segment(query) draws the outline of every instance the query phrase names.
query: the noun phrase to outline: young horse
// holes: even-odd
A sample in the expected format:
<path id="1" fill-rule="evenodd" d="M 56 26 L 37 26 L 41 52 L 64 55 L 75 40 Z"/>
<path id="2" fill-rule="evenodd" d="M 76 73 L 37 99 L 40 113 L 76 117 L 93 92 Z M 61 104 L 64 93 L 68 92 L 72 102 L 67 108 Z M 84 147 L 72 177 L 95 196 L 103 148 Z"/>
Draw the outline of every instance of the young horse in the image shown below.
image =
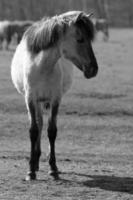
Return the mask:
<path id="1" fill-rule="evenodd" d="M 29 164 L 29 171 L 26 177 L 26 180 L 31 180 L 36 179 L 36 172 L 39 168 L 39 160 L 41 153 L 40 141 L 43 124 L 42 107 L 44 108 L 49 107 L 50 115 L 48 122 L 48 135 L 50 147 L 49 150 L 49 155 L 50 175 L 57 176 L 58 170 L 56 163 L 55 150 L 55 141 L 57 133 L 57 115 L 62 96 L 67 91 L 71 84 L 72 80 L 72 72 L 73 64 L 81 70 L 86 78 L 91 78 L 96 76 L 98 69 L 97 62 L 92 49 L 91 42 L 94 37 L 93 25 L 89 18 L 89 15 L 79 11 L 71 11 L 55 17 L 44 19 L 32 25 L 25 33 L 20 43 L 17 48 L 12 62 L 11 71 L 12 80 L 19 93 L 24 95 L 30 121 L 30 129 L 29 129 L 31 144 L 31 152 Z"/>

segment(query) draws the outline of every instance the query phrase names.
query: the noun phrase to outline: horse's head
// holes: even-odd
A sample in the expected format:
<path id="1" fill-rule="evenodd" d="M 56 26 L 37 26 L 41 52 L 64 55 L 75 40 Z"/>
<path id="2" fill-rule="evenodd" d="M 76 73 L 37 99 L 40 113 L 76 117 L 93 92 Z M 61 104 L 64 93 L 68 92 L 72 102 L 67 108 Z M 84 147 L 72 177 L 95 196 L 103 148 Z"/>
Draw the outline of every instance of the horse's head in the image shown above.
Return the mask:
<path id="1" fill-rule="evenodd" d="M 74 65 L 75 65 L 82 71 L 83 71 L 85 77 L 87 78 L 91 78 L 96 76 L 98 71 L 98 66 L 92 47 L 91 43 L 94 37 L 94 33 L 93 24 L 89 18 L 91 16 L 89 16 L 82 12 L 76 11 L 72 12 L 69 12 L 62 15 L 64 19 L 69 21 L 69 22 L 64 35 L 62 38 L 60 48 L 62 56 L 72 61 Z"/>

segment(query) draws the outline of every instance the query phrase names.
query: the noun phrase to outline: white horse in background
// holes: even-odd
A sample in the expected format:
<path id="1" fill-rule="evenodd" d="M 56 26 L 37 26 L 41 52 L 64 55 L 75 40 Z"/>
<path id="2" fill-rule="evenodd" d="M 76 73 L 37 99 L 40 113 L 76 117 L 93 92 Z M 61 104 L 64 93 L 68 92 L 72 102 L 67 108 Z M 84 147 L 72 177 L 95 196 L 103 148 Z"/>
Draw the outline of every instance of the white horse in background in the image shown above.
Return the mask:
<path id="1" fill-rule="evenodd" d="M 72 78 L 73 64 L 83 72 L 85 77 L 89 79 L 90 78 L 95 77 L 98 71 L 98 67 L 91 43 L 94 37 L 94 33 L 93 24 L 90 19 L 90 15 L 80 11 L 72 11 L 54 17 L 42 19 L 42 20 L 33 24 L 25 33 L 20 43 L 17 48 L 12 61 L 11 70 L 11 74 L 14 85 L 18 91 L 20 93 L 24 96 L 26 105 L 28 111 L 30 122 L 30 129 L 29 129 L 31 144 L 31 152 L 29 164 L 29 171 L 26 177 L 26 180 L 32 180 L 36 179 L 36 173 L 39 169 L 39 160 L 41 153 L 40 140 L 41 142 L 41 135 L 43 124 L 43 115 L 42 108 L 48 107 L 50 114 L 48 122 L 48 135 L 50 147 L 49 150 L 49 156 L 50 174 L 55 177 L 58 175 L 58 169 L 56 164 L 55 147 L 55 141 L 57 133 L 57 116 L 60 103 L 63 95 L 70 87 L 72 83 Z"/>

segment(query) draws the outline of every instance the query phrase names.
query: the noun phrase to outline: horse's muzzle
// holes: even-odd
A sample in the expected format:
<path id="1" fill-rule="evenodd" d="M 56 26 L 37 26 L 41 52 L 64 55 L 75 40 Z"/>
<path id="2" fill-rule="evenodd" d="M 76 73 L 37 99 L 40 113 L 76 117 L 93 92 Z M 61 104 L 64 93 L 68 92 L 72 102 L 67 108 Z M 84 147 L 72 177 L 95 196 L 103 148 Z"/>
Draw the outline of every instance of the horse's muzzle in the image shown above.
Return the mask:
<path id="1" fill-rule="evenodd" d="M 85 78 L 89 79 L 95 77 L 97 75 L 98 71 L 98 66 L 94 66 L 96 67 L 89 67 L 89 69 L 84 68 L 83 72 L 84 70 L 84 74 Z"/>

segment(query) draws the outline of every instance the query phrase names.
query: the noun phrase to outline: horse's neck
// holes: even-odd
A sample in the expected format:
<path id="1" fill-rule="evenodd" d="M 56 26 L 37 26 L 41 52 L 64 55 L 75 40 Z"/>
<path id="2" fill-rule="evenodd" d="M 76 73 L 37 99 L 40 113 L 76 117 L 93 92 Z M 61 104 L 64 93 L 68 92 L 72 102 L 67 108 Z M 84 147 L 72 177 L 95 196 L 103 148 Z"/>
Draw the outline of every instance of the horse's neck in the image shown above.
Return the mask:
<path id="1" fill-rule="evenodd" d="M 44 51 L 40 52 L 36 58 L 36 60 L 39 64 L 41 68 L 41 73 L 45 73 L 43 74 L 48 75 L 52 73 L 54 69 L 55 65 L 60 57 L 60 54 L 57 48 L 51 48 L 51 49 Z"/>

